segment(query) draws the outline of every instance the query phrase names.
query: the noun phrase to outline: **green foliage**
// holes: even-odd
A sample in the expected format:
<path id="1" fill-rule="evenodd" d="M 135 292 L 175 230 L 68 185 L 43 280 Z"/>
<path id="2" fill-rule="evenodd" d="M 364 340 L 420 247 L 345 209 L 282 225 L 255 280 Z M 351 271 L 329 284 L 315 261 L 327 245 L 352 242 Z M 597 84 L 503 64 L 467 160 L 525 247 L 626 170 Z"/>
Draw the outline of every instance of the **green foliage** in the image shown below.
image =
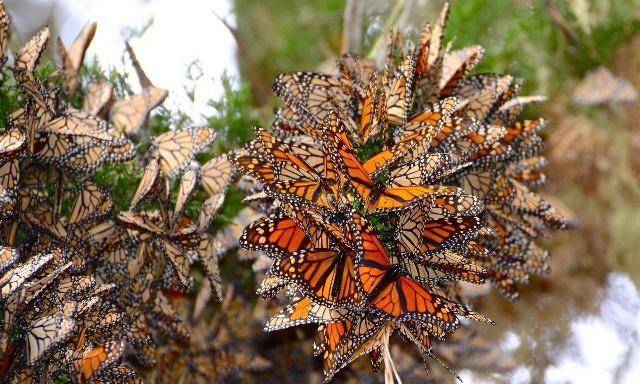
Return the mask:
<path id="1" fill-rule="evenodd" d="M 206 117 L 207 123 L 218 132 L 218 138 L 214 143 L 213 150 L 215 154 L 225 153 L 231 149 L 237 148 L 250 140 L 253 136 L 251 126 L 259 123 L 256 113 L 253 111 L 251 103 L 251 94 L 249 89 L 245 87 L 241 87 L 237 90 L 233 89 L 233 80 L 227 76 L 223 76 L 221 80 L 225 94 L 217 101 L 210 101 L 209 105 L 215 109 L 214 115 Z"/>
<path id="2" fill-rule="evenodd" d="M 18 109 L 21 104 L 20 91 L 16 88 L 11 86 L 12 77 L 9 76 L 9 71 L 5 68 L 1 68 L 0 71 L 0 132 L 5 132 L 7 119 L 11 113 Z"/>
<path id="3" fill-rule="evenodd" d="M 142 176 L 142 170 L 136 165 L 135 160 L 127 163 L 105 164 L 93 175 L 93 180 L 98 184 L 105 188 L 111 195 L 114 202 L 114 211 L 124 211 L 128 210 L 130 202 L 134 195 Z"/>
<path id="4" fill-rule="evenodd" d="M 214 220 L 212 225 L 214 229 L 220 229 L 234 222 L 234 219 L 240 211 L 245 206 L 242 202 L 244 197 L 243 193 L 236 187 L 232 186 L 229 190 L 225 198 L 224 204 L 215 220 Z"/>
<path id="5" fill-rule="evenodd" d="M 469 0 L 453 3 L 446 32 L 447 41 L 454 40 L 453 48 L 459 48 L 474 44 L 482 45 L 486 50 L 485 57 L 475 71 L 479 73 L 486 72 L 508 73 L 526 80 L 524 87 L 525 93 L 540 92 L 551 92 L 566 87 L 566 81 L 572 77 L 582 77 L 586 71 L 600 64 L 607 64 L 611 59 L 611 53 L 618 44 L 640 30 L 640 21 L 637 17 L 637 10 L 640 2 L 636 0 L 625 2 L 610 2 L 610 8 L 602 15 L 597 14 L 597 3 L 602 4 L 602 1 L 592 2 L 590 10 L 593 24 L 588 34 L 581 28 L 571 10 L 568 1 L 552 1 L 564 18 L 573 38 L 569 38 L 556 26 L 543 2 L 536 2 L 529 4 L 507 0 Z M 496 22 L 496 9 L 499 9 L 500 23 Z"/>
<path id="6" fill-rule="evenodd" d="M 250 81 L 255 105 L 269 105 L 272 99 L 271 82 L 279 73 L 295 70 L 315 70 L 321 62 L 328 58 L 327 53 L 339 51 L 341 32 L 340 22 L 345 2 L 344 0 L 313 0 L 304 2 L 291 0 L 267 0 L 258 2 L 250 0 L 238 0 L 234 1 L 238 30 L 238 36 L 241 43 L 239 49 L 239 65 L 245 81 Z"/>

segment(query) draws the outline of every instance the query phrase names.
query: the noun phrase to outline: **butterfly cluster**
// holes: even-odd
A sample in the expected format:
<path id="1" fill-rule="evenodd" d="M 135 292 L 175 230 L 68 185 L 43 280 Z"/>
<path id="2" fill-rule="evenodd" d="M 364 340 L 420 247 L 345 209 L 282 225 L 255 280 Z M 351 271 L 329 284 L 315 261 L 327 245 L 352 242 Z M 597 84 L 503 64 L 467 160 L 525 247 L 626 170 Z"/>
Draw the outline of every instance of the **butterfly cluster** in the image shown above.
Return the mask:
<path id="1" fill-rule="evenodd" d="M 44 79 L 38 73 L 38 64 L 49 41 L 49 32 L 45 27 L 11 58 L 6 55 L 9 27 L 9 18 L 0 0 L 0 70 L 3 76 L 11 76 L 20 92 L 21 107 L 12 113 L 0 135 L 0 325 L 0 382 L 51 382 L 57 380 L 85 383 L 140 383 L 139 368 L 153 368 L 158 357 L 157 345 L 189 341 L 191 329 L 174 309 L 168 296 L 189 295 L 194 286 L 192 267 L 199 264 L 206 277 L 200 288 L 209 291 L 208 298 L 221 292 L 217 258 L 228 245 L 206 231 L 217 214 L 233 176 L 233 168 L 226 156 L 215 157 L 200 166 L 194 156 L 206 150 L 216 137 L 215 130 L 205 127 L 192 127 L 176 129 L 151 137 L 146 144 L 132 139 L 149 136 L 145 126 L 149 113 L 163 101 L 168 92 L 152 85 L 130 51 L 141 85 L 141 92 L 116 100 L 113 86 L 103 79 L 83 84 L 79 76 L 85 52 L 95 32 L 95 24 L 87 25 L 69 49 L 59 40 L 58 49 L 63 63 L 58 70 Z M 143 167 L 141 182 L 126 211 L 115 212 L 115 203 L 108 189 L 95 182 L 94 176 L 105 164 L 129 163 L 133 170 Z M 68 100 L 80 92 L 84 101 L 81 109 L 74 108 Z M 199 215 L 195 218 L 184 212 L 190 204 L 198 204 Z M 205 197 L 198 202 L 191 199 L 196 191 Z M 143 156 L 136 151 L 136 145 L 148 149 Z"/>
<path id="2" fill-rule="evenodd" d="M 236 167 L 256 182 L 255 193 L 245 200 L 266 212 L 264 217 L 247 226 L 240 240 L 241 247 L 266 254 L 273 262 L 257 292 L 268 298 L 284 288 L 291 303 L 266 324 L 268 332 L 303 324 L 318 324 L 313 351 L 323 357 L 326 380 L 356 358 L 369 353 L 374 371 L 384 365 L 388 372 L 396 372 L 389 351 L 389 337 L 396 333 L 416 344 L 423 357 L 433 357 L 432 341 L 446 338 L 466 318 L 488 322 L 492 321 L 470 309 L 459 294 L 459 282 L 478 284 L 490 282 L 509 299 L 517 298 L 516 284 L 526 282 L 530 274 L 546 274 L 548 254 L 534 243 L 545 230 L 565 227 L 565 218 L 529 188 L 544 183 L 544 158 L 538 155 L 543 141 L 537 133 L 544 125 L 543 119 L 520 121 L 516 119 L 525 106 L 544 98 L 519 96 L 520 83 L 511 76 L 494 74 L 468 75 L 484 55 L 480 45 L 452 51 L 442 40 L 449 8 L 445 6 L 437 23 L 426 25 L 415 48 L 396 34 L 392 35 L 383 69 L 377 69 L 373 61 L 348 53 L 338 60 L 337 74 L 310 72 L 285 73 L 276 79 L 273 90 L 285 104 L 276 111 L 272 130 L 254 127 L 256 138 L 235 154 L 233 161 Z"/>

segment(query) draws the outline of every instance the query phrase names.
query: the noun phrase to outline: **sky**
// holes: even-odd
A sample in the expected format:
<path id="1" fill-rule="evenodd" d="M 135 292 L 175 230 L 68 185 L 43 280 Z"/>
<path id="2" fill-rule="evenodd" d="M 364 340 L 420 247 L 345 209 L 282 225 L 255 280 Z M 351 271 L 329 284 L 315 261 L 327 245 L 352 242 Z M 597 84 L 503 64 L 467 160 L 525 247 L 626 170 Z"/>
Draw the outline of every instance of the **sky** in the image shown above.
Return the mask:
<path id="1" fill-rule="evenodd" d="M 96 34 L 87 54 L 89 61 L 95 54 L 104 67 L 114 66 L 119 69 L 123 69 L 124 39 L 129 29 L 140 30 L 152 20 L 151 25 L 140 38 L 132 38 L 131 43 L 144 70 L 155 85 L 170 90 L 170 95 L 164 105 L 170 108 L 179 108 L 198 122 L 207 110 L 207 100 L 217 99 L 222 95 L 221 77 L 224 72 L 237 80 L 238 74 L 235 53 L 235 42 L 231 34 L 214 13 L 222 17 L 234 26 L 235 21 L 231 11 L 230 1 L 224 0 L 205 1 L 191 0 L 180 0 L 179 7 L 175 1 L 166 0 L 5 0 L 13 21 L 19 44 L 23 43 L 45 25 L 49 25 L 54 38 L 59 34 L 68 47 L 86 22 L 96 21 L 98 25 Z M 188 80 L 186 75 L 190 65 L 196 59 L 199 65 L 191 67 L 191 73 L 200 79 L 194 82 Z M 184 89 L 195 85 L 195 103 L 191 103 Z M 134 74 L 127 56 L 124 62 L 125 69 L 130 73 Z"/>
<path id="2" fill-rule="evenodd" d="M 140 38 L 134 38 L 131 42 L 141 64 L 154 85 L 167 89 L 171 94 L 164 104 L 173 110 L 179 109 L 187 113 L 197 122 L 202 122 L 201 115 L 207 112 L 207 100 L 219 98 L 222 94 L 221 77 L 224 72 L 237 79 L 238 75 L 233 37 L 213 12 L 226 19 L 231 25 L 235 24 L 229 0 L 181 0 L 179 3 L 169 0 L 4 0 L 14 25 L 14 51 L 45 25 L 49 26 L 54 37 L 59 34 L 68 47 L 85 23 L 91 21 L 98 22 L 97 32 L 87 55 L 90 60 L 95 54 L 104 67 L 114 66 L 134 74 L 127 56 L 123 65 L 124 37 L 127 29 L 140 29 L 153 19 L 152 24 Z M 640 295 L 631 280 L 622 275 L 612 275 L 607 289 L 610 296 L 599 315 L 583 317 L 573 321 L 571 327 L 572 349 L 558 352 L 556 360 L 546 371 L 544 381 L 548 383 L 635 383 L 640 373 Z M 198 59 L 201 76 L 194 84 L 186 78 L 188 64 Z M 522 366 L 511 377 L 512 384 L 532 382 L 528 369 Z M 629 362 L 628 371 L 616 378 L 616 371 L 625 357 Z M 195 104 L 188 99 L 184 88 L 195 85 Z M 461 371 L 464 382 L 478 382 L 470 371 Z M 519 342 L 514 334 L 510 334 L 511 340 L 506 348 L 508 353 Z"/>

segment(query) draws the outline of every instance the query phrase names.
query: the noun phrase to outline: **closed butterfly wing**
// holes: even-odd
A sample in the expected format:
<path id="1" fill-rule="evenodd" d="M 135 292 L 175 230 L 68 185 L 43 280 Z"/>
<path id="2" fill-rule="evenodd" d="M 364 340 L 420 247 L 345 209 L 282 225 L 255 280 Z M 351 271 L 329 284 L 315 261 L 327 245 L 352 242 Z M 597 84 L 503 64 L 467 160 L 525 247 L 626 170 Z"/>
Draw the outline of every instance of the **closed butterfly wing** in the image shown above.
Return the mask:
<path id="1" fill-rule="evenodd" d="M 4 299 L 10 295 L 23 285 L 25 281 L 31 277 L 42 268 L 54 259 L 54 253 L 42 253 L 32 257 L 22 264 L 18 265 L 7 271 L 4 274 L 0 279 L 0 296 Z"/>
<path id="2" fill-rule="evenodd" d="M 150 112 L 161 104 L 165 100 L 168 95 L 168 91 L 152 86 L 146 88 L 139 94 L 134 95 L 115 102 L 110 110 L 110 120 L 116 129 L 127 134 L 136 134 L 146 120 Z"/>
<path id="3" fill-rule="evenodd" d="M 325 346 L 322 352 L 323 358 L 323 372 L 325 376 L 325 383 L 329 381 L 338 371 L 355 359 L 374 350 L 387 341 L 391 331 L 391 323 L 380 317 L 358 314 L 342 322 L 330 323 L 321 327 L 316 336 L 316 344 Z"/>
<path id="4" fill-rule="evenodd" d="M 0 199 L 2 210 L 0 217 L 2 219 L 13 214 L 15 203 L 16 205 L 16 198 L 18 193 L 19 169 L 19 161 L 10 159 L 5 161 L 0 161 Z M 1 223 L 4 220 L 0 220 Z"/>
<path id="5" fill-rule="evenodd" d="M 209 128 L 204 127 L 193 129 L 185 129 L 167 132 L 154 138 L 152 145 L 152 153 L 158 156 L 161 169 L 165 176 L 170 177 L 181 171 L 186 167 L 196 154 L 205 149 L 216 137 L 215 131 Z"/>
<path id="6" fill-rule="evenodd" d="M 336 322 L 342 320 L 349 315 L 350 311 L 344 308 L 332 309 L 313 302 L 310 298 L 304 297 L 289 305 L 277 314 L 271 318 L 265 326 L 265 330 L 269 332 L 287 328 L 304 324 L 319 323 Z"/>
<path id="7" fill-rule="evenodd" d="M 406 123 L 409 114 L 412 107 L 413 97 L 413 84 L 416 65 L 416 58 L 412 53 L 405 57 L 404 61 L 394 77 L 385 93 L 387 98 L 386 103 L 387 119 L 389 123 L 397 125 Z"/>
<path id="8" fill-rule="evenodd" d="M 225 199 L 225 193 L 219 193 L 216 195 L 211 196 L 204 201 L 201 206 L 199 221 L 199 227 L 203 232 L 207 228 L 211 221 L 215 218 L 223 204 Z"/>
<path id="9" fill-rule="evenodd" d="M 26 333 L 27 357 L 27 361 L 32 364 L 36 362 L 53 347 L 70 336 L 74 329 L 75 321 L 60 314 L 42 317 L 35 320 L 30 324 Z"/>
<path id="10" fill-rule="evenodd" d="M 4 63 L 6 57 L 5 57 L 9 40 L 9 35 L 10 25 L 9 18 L 3 3 L 0 1 L 0 64 Z"/>
<path id="11" fill-rule="evenodd" d="M 616 76 L 604 67 L 599 67 L 588 73 L 575 89 L 573 93 L 573 101 L 578 104 L 583 105 L 596 105 L 608 103 L 612 104 L 621 103 L 632 103 L 638 99 L 638 92 L 628 80 Z"/>
<path id="12" fill-rule="evenodd" d="M 94 348 L 87 348 L 73 363 L 73 367 L 77 382 L 82 383 L 87 383 L 96 378 L 102 371 L 111 369 L 109 367 L 117 363 L 120 359 L 125 349 L 125 345 L 124 341 L 119 340 L 117 341 L 110 341 L 101 346 Z"/>
<path id="13" fill-rule="evenodd" d="M 0 135 L 0 154 L 3 158 L 7 159 L 13 157 L 22 152 L 25 146 L 26 142 L 26 137 L 19 127 L 14 127 L 6 131 Z"/>
<path id="14" fill-rule="evenodd" d="M 109 213 L 112 207 L 113 203 L 108 193 L 107 193 L 91 181 L 85 181 L 83 187 L 77 197 L 71 210 L 68 222 L 69 226 L 79 225 L 91 220 L 96 220 L 103 217 Z"/>
<path id="15" fill-rule="evenodd" d="M 334 108 L 334 103 L 336 103 L 345 110 L 349 111 L 353 109 L 350 96 L 344 89 L 348 89 L 348 84 L 342 80 L 340 78 L 315 72 L 296 72 L 279 75 L 273 86 L 276 95 L 287 102 L 294 110 L 298 114 L 303 113 L 310 114 L 310 117 L 318 119 L 322 122 Z"/>
<path id="16" fill-rule="evenodd" d="M 189 271 L 190 263 L 187 251 L 178 246 L 167 241 L 163 241 L 161 245 L 163 251 L 173 266 L 175 272 L 175 276 L 177 277 L 179 282 L 184 288 L 189 289 L 192 284 Z"/>
<path id="17" fill-rule="evenodd" d="M 29 41 L 17 54 L 15 61 L 15 76 L 21 87 L 38 103 L 43 107 L 49 107 L 44 103 L 42 86 L 36 78 L 34 72 L 45 49 L 49 41 L 50 35 L 48 28 L 44 28 Z"/>
<path id="18" fill-rule="evenodd" d="M 460 81 L 458 85 L 454 87 L 451 93 L 466 100 L 467 104 L 460 114 L 469 117 L 473 118 L 479 121 L 483 121 L 488 118 L 498 110 L 505 95 L 514 83 L 514 78 L 508 75 L 503 76 L 487 74 L 488 75 L 478 75 L 466 78 Z"/>
<path id="19" fill-rule="evenodd" d="M 449 4 L 445 3 L 438 20 L 432 28 L 428 23 L 423 30 L 420 37 L 420 43 L 416 49 L 417 61 L 416 71 L 417 81 L 425 82 L 425 80 L 429 80 L 434 81 L 440 74 L 442 62 L 445 52 L 444 41 L 444 31 L 449 13 Z"/>
<path id="20" fill-rule="evenodd" d="M 85 91 L 85 95 L 83 107 L 83 111 L 94 116 L 103 116 L 113 101 L 114 95 L 114 90 L 112 85 L 106 81 L 100 80 L 89 83 Z"/>
<path id="21" fill-rule="evenodd" d="M 65 47 L 60 37 L 57 39 L 59 54 L 62 60 L 62 71 L 65 82 L 65 92 L 69 95 L 73 95 L 78 85 L 78 80 L 77 76 L 84 59 L 86 51 L 94 37 L 97 25 L 94 21 L 86 24 L 80 32 L 68 50 Z"/>
<path id="22" fill-rule="evenodd" d="M 157 158 L 152 158 L 149 162 L 146 167 L 139 185 L 138 186 L 130 205 L 130 209 L 135 209 L 138 205 L 155 197 L 161 187 L 160 174 L 160 166 Z"/>
<path id="23" fill-rule="evenodd" d="M 439 86 L 440 92 L 447 93 L 453 87 L 463 78 L 469 74 L 482 59 L 485 50 L 482 46 L 474 45 L 455 51 L 446 53 L 443 58 L 442 70 L 438 86 Z"/>
<path id="24" fill-rule="evenodd" d="M 201 167 L 201 183 L 206 192 L 211 196 L 213 196 L 225 191 L 232 179 L 233 173 L 233 166 L 227 157 L 223 155 L 210 160 Z"/>
<path id="25" fill-rule="evenodd" d="M 194 169 L 189 169 L 183 173 L 180 181 L 178 193 L 174 209 L 174 217 L 180 216 L 184 210 L 192 195 L 195 187 L 200 179 L 200 175 L 198 170 Z"/>
<path id="26" fill-rule="evenodd" d="M 12 267 L 14 263 L 18 261 L 20 255 L 17 249 L 12 248 L 4 246 L 0 246 L 0 275 L 4 273 L 7 269 Z"/>
<path id="27" fill-rule="evenodd" d="M 109 384 L 143 384 L 139 377 L 135 370 L 131 368 L 125 364 L 120 364 L 98 373 L 95 378 L 94 383 Z"/>
<path id="28" fill-rule="evenodd" d="M 163 236 L 166 232 L 149 218 L 145 215 L 129 211 L 126 212 L 120 212 L 117 219 L 120 224 L 126 228 L 134 230 L 143 233 L 148 233 L 154 236 Z"/>

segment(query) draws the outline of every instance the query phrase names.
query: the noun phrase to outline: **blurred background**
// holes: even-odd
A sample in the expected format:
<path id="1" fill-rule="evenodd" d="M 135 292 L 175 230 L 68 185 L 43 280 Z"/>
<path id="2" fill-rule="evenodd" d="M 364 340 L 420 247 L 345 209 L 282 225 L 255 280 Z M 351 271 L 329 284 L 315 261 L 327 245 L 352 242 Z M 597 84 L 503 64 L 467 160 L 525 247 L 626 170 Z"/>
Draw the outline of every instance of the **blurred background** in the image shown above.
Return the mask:
<path id="1" fill-rule="evenodd" d="M 548 181 L 543 193 L 572 218 L 575 228 L 544 240 L 552 255 L 550 276 L 533 279 L 514 304 L 495 293 L 478 292 L 472 299 L 475 309 L 496 321 L 496 326 L 470 324 L 462 343 L 439 346 L 435 351 L 469 383 L 640 383 L 640 104 L 635 90 L 640 89 L 640 0 L 454 0 L 446 33 L 454 49 L 477 43 L 486 47 L 486 56 L 475 72 L 509 73 L 524 80 L 524 94 L 546 94 L 548 101 L 529 108 L 523 117 L 542 116 L 550 121 L 545 130 Z M 416 35 L 426 20 L 434 20 L 444 2 L 437 0 L 363 0 L 356 5 L 356 19 L 362 20 L 360 41 L 347 41 L 345 31 L 352 27 L 354 0 L 183 0 L 178 3 L 167 0 L 4 0 L 15 26 L 10 48 L 14 51 L 46 24 L 69 45 L 87 21 L 96 21 L 99 28 L 86 58 L 106 70 L 131 72 L 123 41 L 130 40 L 143 67 L 156 86 L 171 90 L 165 108 L 170 111 L 180 111 L 195 122 L 219 125 L 227 131 L 225 146 L 232 148 L 248 138 L 252 122 L 269 126 L 275 101 L 270 89 L 274 77 L 283 71 L 330 69 L 346 44 L 358 53 L 366 54 L 393 25 L 401 25 L 401 32 Z M 238 330 L 270 364 L 269 368 L 239 377 L 237 382 L 321 382 L 321 360 L 313 357 L 310 328 L 263 335 L 260 326 L 278 305 L 254 298 L 256 277 L 250 263 L 230 254 L 223 262 L 223 283 L 233 288 L 233 298 L 225 308 L 227 320 L 232 318 Z M 434 361 L 427 378 L 417 353 L 399 341 L 391 349 L 405 383 L 456 381 Z M 364 358 L 336 377 L 335 382 L 382 382 L 382 376 L 372 374 Z"/>

